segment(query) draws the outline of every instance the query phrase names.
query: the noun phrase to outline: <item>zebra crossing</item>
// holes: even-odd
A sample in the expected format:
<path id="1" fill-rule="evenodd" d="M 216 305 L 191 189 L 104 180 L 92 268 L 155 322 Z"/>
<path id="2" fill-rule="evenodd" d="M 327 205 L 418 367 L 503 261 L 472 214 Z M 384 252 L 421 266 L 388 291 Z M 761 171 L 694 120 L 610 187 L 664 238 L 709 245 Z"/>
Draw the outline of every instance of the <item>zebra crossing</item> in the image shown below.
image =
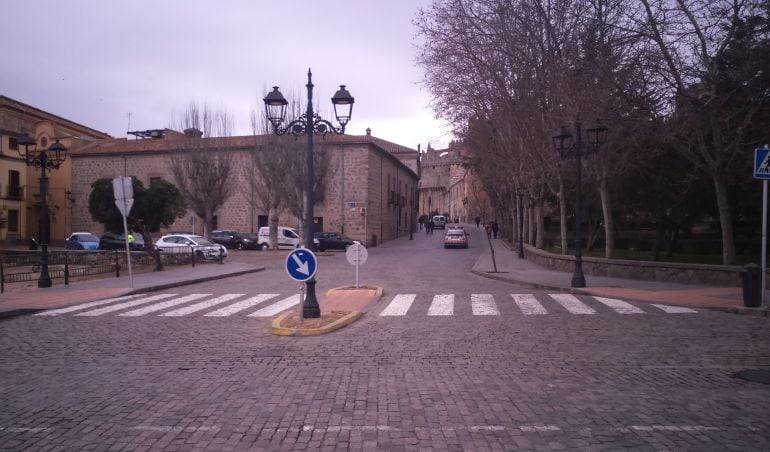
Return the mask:
<path id="1" fill-rule="evenodd" d="M 596 296 L 582 296 L 560 293 L 535 295 L 536 294 L 507 294 L 496 299 L 494 294 L 471 294 L 469 298 L 457 297 L 453 294 L 420 295 L 416 294 L 398 294 L 384 299 L 384 307 L 378 312 L 376 308 L 372 311 L 378 317 L 388 318 L 418 315 L 430 317 L 453 316 L 457 311 L 466 312 L 469 304 L 472 316 L 500 316 L 511 315 L 537 316 L 565 312 L 572 315 L 583 316 L 602 314 L 641 315 L 654 312 L 669 314 L 690 314 L 698 311 L 683 307 L 643 303 L 644 308 L 619 299 Z M 217 295 L 209 293 L 197 293 L 182 295 L 171 292 L 151 295 L 132 295 L 90 302 L 58 309 L 49 310 L 36 314 L 36 316 L 54 316 L 69 315 L 83 317 L 113 316 L 120 317 L 135 317 L 150 316 L 173 317 L 197 316 L 204 317 L 226 317 L 243 314 L 248 317 L 271 317 L 300 304 L 300 295 L 281 296 L 275 293 L 263 293 L 254 295 L 235 293 Z"/>

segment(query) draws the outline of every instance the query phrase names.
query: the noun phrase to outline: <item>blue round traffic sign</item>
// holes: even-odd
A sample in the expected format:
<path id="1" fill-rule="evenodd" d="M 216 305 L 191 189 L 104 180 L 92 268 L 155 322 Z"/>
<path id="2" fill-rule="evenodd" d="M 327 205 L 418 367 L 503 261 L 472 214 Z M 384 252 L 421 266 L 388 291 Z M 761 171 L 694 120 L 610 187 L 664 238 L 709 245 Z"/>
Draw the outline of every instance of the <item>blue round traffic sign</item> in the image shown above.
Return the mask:
<path id="1" fill-rule="evenodd" d="M 297 248 L 287 255 L 285 263 L 285 267 L 289 276 L 296 281 L 303 282 L 310 280 L 315 275 L 317 268 L 317 258 L 311 250 L 304 248 Z"/>

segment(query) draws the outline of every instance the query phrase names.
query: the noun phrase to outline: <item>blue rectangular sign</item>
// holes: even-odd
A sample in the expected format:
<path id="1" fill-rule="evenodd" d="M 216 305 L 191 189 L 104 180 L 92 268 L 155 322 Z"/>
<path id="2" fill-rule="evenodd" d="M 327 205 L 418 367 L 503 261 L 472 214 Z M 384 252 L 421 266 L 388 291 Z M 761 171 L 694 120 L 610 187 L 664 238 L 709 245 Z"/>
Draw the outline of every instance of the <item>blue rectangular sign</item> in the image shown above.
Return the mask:
<path id="1" fill-rule="evenodd" d="M 754 174 L 754 178 L 761 179 L 770 179 L 770 149 L 764 148 L 756 148 L 755 151 Z"/>

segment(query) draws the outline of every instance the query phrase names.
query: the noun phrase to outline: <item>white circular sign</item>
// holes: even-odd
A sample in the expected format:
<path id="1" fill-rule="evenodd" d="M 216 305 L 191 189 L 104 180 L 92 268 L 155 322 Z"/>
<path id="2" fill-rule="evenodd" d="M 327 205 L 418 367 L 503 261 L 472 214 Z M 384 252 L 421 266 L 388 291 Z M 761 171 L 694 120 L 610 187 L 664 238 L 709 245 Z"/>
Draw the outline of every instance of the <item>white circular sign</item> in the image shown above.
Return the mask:
<path id="1" fill-rule="evenodd" d="M 360 265 L 364 264 L 367 260 L 368 256 L 368 252 L 366 247 L 357 242 L 347 247 L 346 256 L 348 262 L 352 265 Z"/>

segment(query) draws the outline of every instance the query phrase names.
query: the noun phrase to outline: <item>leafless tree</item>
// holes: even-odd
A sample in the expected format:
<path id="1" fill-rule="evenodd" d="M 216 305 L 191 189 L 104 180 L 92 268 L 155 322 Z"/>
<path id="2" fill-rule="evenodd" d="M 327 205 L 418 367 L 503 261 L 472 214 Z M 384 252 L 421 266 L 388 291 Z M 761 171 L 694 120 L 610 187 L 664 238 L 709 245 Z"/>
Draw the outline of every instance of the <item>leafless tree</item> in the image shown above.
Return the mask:
<path id="1" fill-rule="evenodd" d="M 229 141 L 232 134 L 233 121 L 225 109 L 215 110 L 207 104 L 202 106 L 191 101 L 177 125 L 175 126 L 185 131 L 186 138 L 178 139 L 179 145 L 178 150 L 170 155 L 167 162 L 177 186 L 187 200 L 190 207 L 197 216 L 203 219 L 205 235 L 210 236 L 215 212 L 226 202 L 233 192 L 235 171 L 233 156 L 225 150 L 230 147 Z"/>

